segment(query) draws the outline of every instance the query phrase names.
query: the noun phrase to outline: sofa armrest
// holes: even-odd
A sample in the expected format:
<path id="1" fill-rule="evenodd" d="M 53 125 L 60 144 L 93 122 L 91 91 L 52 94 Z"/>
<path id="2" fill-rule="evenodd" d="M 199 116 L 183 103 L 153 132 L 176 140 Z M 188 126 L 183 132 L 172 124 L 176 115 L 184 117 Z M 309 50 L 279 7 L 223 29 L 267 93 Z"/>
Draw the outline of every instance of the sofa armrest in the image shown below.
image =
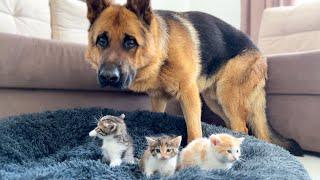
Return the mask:
<path id="1" fill-rule="evenodd" d="M 268 70 L 267 93 L 270 94 L 320 94 L 320 50 L 316 51 L 311 51 L 299 53 L 281 54 L 268 57 Z"/>
<path id="2" fill-rule="evenodd" d="M 1 33 L 0 34 L 0 88 L 22 88 L 45 89 L 55 89 L 78 90 L 101 90 L 98 85 L 96 79 L 96 73 L 84 59 L 85 45 L 75 44 L 56 41 L 33 38 Z"/>

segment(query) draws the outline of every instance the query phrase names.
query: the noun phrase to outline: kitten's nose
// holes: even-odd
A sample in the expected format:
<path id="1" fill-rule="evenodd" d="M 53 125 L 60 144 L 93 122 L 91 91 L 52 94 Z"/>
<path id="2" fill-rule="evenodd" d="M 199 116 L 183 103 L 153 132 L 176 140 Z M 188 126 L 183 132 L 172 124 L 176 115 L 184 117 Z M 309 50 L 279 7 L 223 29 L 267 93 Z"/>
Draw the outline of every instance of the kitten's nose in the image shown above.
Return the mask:
<path id="1" fill-rule="evenodd" d="M 167 156 L 161 156 L 161 160 L 166 160 L 170 158 Z"/>
<path id="2" fill-rule="evenodd" d="M 232 156 L 232 161 L 236 161 L 238 158 L 236 156 Z"/>

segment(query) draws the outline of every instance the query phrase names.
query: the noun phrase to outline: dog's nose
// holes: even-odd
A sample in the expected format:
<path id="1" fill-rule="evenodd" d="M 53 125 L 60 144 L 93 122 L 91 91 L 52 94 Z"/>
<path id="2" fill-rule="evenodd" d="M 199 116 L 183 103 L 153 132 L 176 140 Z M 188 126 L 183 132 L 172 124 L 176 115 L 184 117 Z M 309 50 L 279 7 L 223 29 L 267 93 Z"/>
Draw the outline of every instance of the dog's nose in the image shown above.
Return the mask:
<path id="1" fill-rule="evenodd" d="M 110 86 L 117 86 L 120 80 L 120 74 L 119 70 L 116 66 L 108 67 L 101 66 L 98 73 L 98 77 L 99 83 L 101 87 Z"/>

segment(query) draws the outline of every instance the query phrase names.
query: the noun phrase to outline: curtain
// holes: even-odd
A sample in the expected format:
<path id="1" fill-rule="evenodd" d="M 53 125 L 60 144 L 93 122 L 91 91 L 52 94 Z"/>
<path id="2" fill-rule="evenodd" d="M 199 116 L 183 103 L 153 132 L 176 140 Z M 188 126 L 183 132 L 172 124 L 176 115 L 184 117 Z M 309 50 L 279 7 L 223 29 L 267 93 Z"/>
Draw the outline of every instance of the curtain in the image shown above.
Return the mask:
<path id="1" fill-rule="evenodd" d="M 256 44 L 258 41 L 259 29 L 261 21 L 262 16 L 264 9 L 274 7 L 285 6 L 289 6 L 294 4 L 296 0 L 241 0 L 241 30 L 251 37 L 251 38 Z"/>

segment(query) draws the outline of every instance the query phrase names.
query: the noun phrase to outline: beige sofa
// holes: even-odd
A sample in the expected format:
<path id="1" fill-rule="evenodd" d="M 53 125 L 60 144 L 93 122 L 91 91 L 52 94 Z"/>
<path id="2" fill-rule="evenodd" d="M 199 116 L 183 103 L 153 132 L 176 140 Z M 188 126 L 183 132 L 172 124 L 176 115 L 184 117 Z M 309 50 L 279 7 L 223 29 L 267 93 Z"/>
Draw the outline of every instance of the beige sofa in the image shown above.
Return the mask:
<path id="1" fill-rule="evenodd" d="M 96 106 L 130 111 L 140 109 L 150 110 L 150 103 L 148 97 L 143 94 L 137 94 L 125 91 L 116 91 L 112 89 L 103 90 L 99 88 L 96 82 L 96 75 L 84 58 L 85 45 L 71 43 L 45 39 L 0 33 L 0 117 L 65 108 L 86 107 Z M 264 44 L 262 38 L 268 39 L 270 34 L 265 34 L 273 29 L 275 32 L 285 24 L 290 22 L 273 24 L 274 19 L 283 18 L 286 13 L 294 14 L 296 10 L 292 9 L 274 9 L 265 11 L 259 45 L 262 50 L 268 55 L 269 71 L 269 78 L 267 86 L 268 100 L 268 116 L 273 127 L 286 137 L 296 139 L 305 150 L 320 152 L 320 136 L 317 132 L 320 127 L 319 115 L 320 99 L 320 51 L 313 47 L 311 49 L 301 48 L 298 53 L 292 50 L 288 55 L 286 48 L 276 54 L 272 51 L 268 52 L 268 49 L 273 48 L 277 50 L 284 48 L 283 41 L 288 40 L 286 47 L 294 42 L 285 36 L 289 33 L 279 34 L 285 38 L 283 39 L 277 37 L 268 41 L 269 47 Z M 222 122 L 204 107 L 203 120 L 209 122 L 218 124 Z M 79 31 L 79 35 L 74 39 L 67 35 L 71 31 L 60 21 L 59 26 L 64 30 L 61 38 L 68 36 L 70 41 L 78 42 L 84 31 Z M 182 115 L 177 104 L 171 103 L 167 109 L 169 113 Z M 299 27 L 297 30 L 310 31 Z M 294 43 L 304 42 L 303 38 Z M 63 0 L 50 0 L 56 2 L 60 2 Z M 33 36 L 27 33 L 22 35 Z M 274 48 L 277 44 L 279 48 Z"/>
<path id="2" fill-rule="evenodd" d="M 319 134 L 320 125 L 320 60 L 320 2 L 305 3 L 295 7 L 284 7 L 267 9 L 264 13 L 262 20 L 258 46 L 268 56 L 269 72 L 269 78 L 267 86 L 268 100 L 268 118 L 274 128 L 283 135 L 297 140 L 305 150 L 320 152 L 320 132 Z"/>

